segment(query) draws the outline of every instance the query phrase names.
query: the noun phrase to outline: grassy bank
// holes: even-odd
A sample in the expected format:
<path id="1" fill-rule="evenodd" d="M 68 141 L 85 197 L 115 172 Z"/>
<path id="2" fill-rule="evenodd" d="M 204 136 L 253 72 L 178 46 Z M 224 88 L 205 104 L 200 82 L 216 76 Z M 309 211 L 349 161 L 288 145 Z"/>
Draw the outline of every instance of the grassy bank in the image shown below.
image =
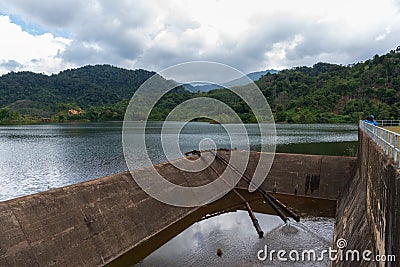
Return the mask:
<path id="1" fill-rule="evenodd" d="M 384 128 L 389 130 L 400 134 L 400 126 L 386 126 L 388 127 L 384 127 Z"/>

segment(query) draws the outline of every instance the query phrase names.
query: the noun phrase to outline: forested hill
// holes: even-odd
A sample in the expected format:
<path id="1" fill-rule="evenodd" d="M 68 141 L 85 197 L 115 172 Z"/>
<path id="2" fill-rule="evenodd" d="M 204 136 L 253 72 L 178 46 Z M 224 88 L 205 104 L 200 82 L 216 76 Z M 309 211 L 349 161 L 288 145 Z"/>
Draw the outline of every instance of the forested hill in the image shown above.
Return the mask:
<path id="1" fill-rule="evenodd" d="M 263 76 L 256 83 L 265 95 L 278 122 L 302 123 L 331 122 L 355 122 L 373 113 L 378 119 L 400 119 L 400 48 L 385 55 L 375 56 L 367 61 L 346 66 L 324 63 L 318 63 L 311 67 L 298 67 Z M 155 73 L 143 70 L 128 70 L 106 65 L 99 65 L 64 71 L 56 75 L 49 76 L 28 72 L 10 73 L 0 77 L 0 124 L 27 119 L 19 114 L 37 115 L 41 117 L 51 117 L 51 121 L 82 120 L 122 120 L 129 100 L 137 88 Z M 199 93 L 194 93 L 178 88 L 161 99 L 152 113 L 150 119 L 163 120 L 172 108 L 185 100 L 199 96 L 216 98 L 226 103 L 236 111 L 245 122 L 254 122 L 254 117 L 246 104 L 228 90 L 222 89 Z M 76 109 L 80 114 L 68 114 L 69 109 Z"/>
<path id="2" fill-rule="evenodd" d="M 375 55 L 372 59 L 360 63 L 344 66 L 325 63 L 318 63 L 311 67 L 297 67 L 289 70 L 285 70 L 273 75 L 267 74 L 256 82 L 267 98 L 274 112 L 278 121 L 299 122 L 338 122 L 342 121 L 353 122 L 370 114 L 374 114 L 378 119 L 400 119 L 400 48 L 382 56 Z"/>
<path id="3" fill-rule="evenodd" d="M 57 106 L 64 103 L 73 103 L 84 109 L 94 106 L 100 106 L 113 104 L 125 98 L 131 98 L 136 89 L 146 80 L 155 73 L 144 70 L 128 70 L 107 65 L 97 65 L 95 66 L 87 66 L 76 69 L 63 71 L 58 74 L 50 76 L 28 72 L 9 73 L 0 77 L 0 107 L 8 106 L 19 111 L 32 111 L 33 113 L 42 111 L 51 114 L 57 111 Z"/>

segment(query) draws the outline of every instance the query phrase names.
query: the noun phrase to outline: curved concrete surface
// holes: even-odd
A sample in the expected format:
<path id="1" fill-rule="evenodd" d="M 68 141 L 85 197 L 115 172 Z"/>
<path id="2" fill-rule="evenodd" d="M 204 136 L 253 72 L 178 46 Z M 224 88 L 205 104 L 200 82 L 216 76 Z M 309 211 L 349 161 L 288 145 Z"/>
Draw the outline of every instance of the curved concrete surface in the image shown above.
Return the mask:
<path id="1" fill-rule="evenodd" d="M 19 198 L 0 203 L 0 266 L 102 266 L 122 255 L 168 227 L 197 211 L 200 208 L 182 208 L 170 206 L 157 201 L 145 194 L 133 180 L 130 173 L 126 172 L 90 181 Z M 275 188 L 278 193 L 293 194 L 296 187 L 299 197 L 305 195 L 315 197 L 315 208 L 319 198 L 338 199 L 345 183 L 351 180 L 356 158 L 286 154 L 277 154 L 274 161 L 271 171 L 261 187 L 269 191 Z M 199 173 L 190 175 L 178 170 L 169 163 L 157 164 L 156 169 L 175 184 L 190 186 L 209 183 L 217 178 L 214 172 L 208 168 Z M 246 173 L 251 175 L 260 153 L 252 152 Z M 133 175 L 145 175 L 147 168 L 142 168 L 134 171 Z M 220 171 L 226 167 L 216 160 L 212 165 Z M 247 184 L 240 182 L 237 187 L 247 189 Z M 229 152 L 223 152 L 225 157 L 229 158 Z M 239 150 L 231 153 L 241 153 Z"/>

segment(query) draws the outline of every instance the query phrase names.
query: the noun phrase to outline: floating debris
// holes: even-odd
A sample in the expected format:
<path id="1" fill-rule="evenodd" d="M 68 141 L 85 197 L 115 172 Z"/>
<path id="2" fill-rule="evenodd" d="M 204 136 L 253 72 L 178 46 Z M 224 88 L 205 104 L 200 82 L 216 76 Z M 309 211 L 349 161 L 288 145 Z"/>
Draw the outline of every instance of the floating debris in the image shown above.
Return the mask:
<path id="1" fill-rule="evenodd" d="M 223 253 L 221 249 L 219 247 L 217 250 L 217 254 L 220 258 L 221 257 Z"/>

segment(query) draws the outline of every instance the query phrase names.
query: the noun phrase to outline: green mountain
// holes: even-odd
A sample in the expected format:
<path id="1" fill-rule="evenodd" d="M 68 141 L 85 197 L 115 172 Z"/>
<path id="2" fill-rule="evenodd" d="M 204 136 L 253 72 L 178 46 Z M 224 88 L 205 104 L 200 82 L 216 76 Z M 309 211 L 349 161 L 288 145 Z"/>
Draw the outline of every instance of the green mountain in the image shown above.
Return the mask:
<path id="1" fill-rule="evenodd" d="M 266 97 L 278 122 L 302 123 L 333 122 L 355 122 L 371 114 L 375 115 L 377 119 L 400 119 L 400 49 L 381 56 L 375 55 L 372 59 L 347 66 L 325 63 L 318 63 L 311 67 L 297 67 L 272 74 L 268 73 L 255 82 Z M 50 76 L 28 72 L 10 73 L 0 77 L 0 122 L 17 122 L 25 119 L 20 114 L 48 117 L 53 121 L 78 120 L 122 120 L 129 100 L 138 87 L 155 73 L 144 70 L 128 70 L 107 65 L 95 65 L 66 71 Z M 158 102 L 149 119 L 163 120 L 174 107 L 188 99 L 200 96 L 210 97 L 223 101 L 235 110 L 245 122 L 255 122 L 254 116 L 248 106 L 234 94 L 226 89 L 219 89 L 206 92 L 193 93 L 180 87 L 166 95 Z M 79 114 L 68 114 L 69 109 L 77 110 Z"/>
<path id="2" fill-rule="evenodd" d="M 107 65 L 97 65 L 95 66 L 87 66 L 76 69 L 63 71 L 56 75 L 49 76 L 30 72 L 9 73 L 0 77 L 0 107 L 7 106 L 16 111 L 33 115 L 52 114 L 57 111 L 57 106 L 63 103 L 73 103 L 84 109 L 94 106 L 100 106 L 113 104 L 125 98 L 130 98 L 139 86 L 155 73 L 144 70 L 128 70 Z"/>
<path id="3" fill-rule="evenodd" d="M 324 63 L 318 63 L 311 67 L 298 67 L 280 72 L 274 75 L 266 75 L 256 82 L 268 100 L 274 112 L 278 121 L 296 122 L 353 122 L 372 114 L 378 119 L 400 119 L 400 50 L 394 51 L 382 56 L 375 55 L 372 59 L 359 63 L 346 66 Z"/>

